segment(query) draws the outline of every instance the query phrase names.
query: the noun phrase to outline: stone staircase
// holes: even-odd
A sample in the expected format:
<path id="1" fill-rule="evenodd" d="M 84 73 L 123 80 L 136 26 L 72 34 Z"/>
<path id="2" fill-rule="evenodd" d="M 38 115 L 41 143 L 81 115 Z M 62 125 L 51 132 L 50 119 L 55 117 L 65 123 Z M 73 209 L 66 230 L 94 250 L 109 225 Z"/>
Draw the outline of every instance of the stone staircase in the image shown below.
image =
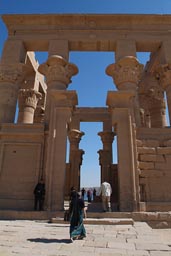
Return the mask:
<path id="1" fill-rule="evenodd" d="M 93 203 L 86 203 L 87 211 L 87 218 L 83 220 L 85 224 L 100 225 L 100 224 L 107 225 L 133 225 L 136 221 L 148 223 L 151 227 L 156 228 L 171 228 L 171 211 L 163 212 L 123 212 L 115 211 L 114 207 L 112 207 L 112 212 L 103 212 L 101 203 L 91 202 Z M 47 211 L 30 211 L 0 210 L 0 220 L 36 220 L 45 221 L 53 223 L 68 223 L 64 219 L 64 211 L 49 212 Z M 68 209 L 68 204 L 66 201 L 64 209 Z"/>

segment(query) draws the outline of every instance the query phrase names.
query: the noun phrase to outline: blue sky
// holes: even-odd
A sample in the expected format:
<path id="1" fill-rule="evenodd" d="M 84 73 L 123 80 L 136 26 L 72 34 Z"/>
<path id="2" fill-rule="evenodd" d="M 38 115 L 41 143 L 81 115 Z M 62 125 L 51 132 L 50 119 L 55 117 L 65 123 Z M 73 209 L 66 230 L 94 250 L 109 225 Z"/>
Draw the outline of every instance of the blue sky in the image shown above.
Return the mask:
<path id="1" fill-rule="evenodd" d="M 36 13 L 40 14 L 47 13 L 114 13 L 118 14 L 127 13 L 131 14 L 135 13 L 140 14 L 171 14 L 171 0 L 93 0 L 45 0 L 0 0 L 0 14 L 13 14 L 17 13 L 26 14 Z M 114 55 L 111 51 L 110 53 L 104 52 L 87 53 L 83 52 L 70 52 L 70 61 L 77 65 L 79 69 L 79 74 L 72 79 L 72 83 L 69 87 L 69 90 L 76 90 L 78 95 L 79 102 L 78 106 L 91 107 L 105 107 L 106 105 L 107 90 L 116 90 L 114 85 L 112 79 L 105 74 L 105 70 L 108 65 L 114 62 Z M 83 157 L 83 162 L 81 174 L 81 186 L 96 186 L 100 185 L 100 170 L 97 151 L 102 148 L 102 144 L 100 138 L 97 133 L 102 130 L 102 123 L 81 123 L 81 129 L 85 134 L 80 143 L 80 148 L 84 150 L 85 154 Z M 1 19 L 0 20 L 0 56 L 2 51 L 4 41 L 7 37 L 7 31 Z M 137 56 L 140 62 L 144 64 L 148 59 L 149 54 L 139 53 Z M 44 62 L 47 57 L 47 53 L 37 53 L 36 55 L 40 63 Z M 114 143 L 114 162 L 118 161 L 117 160 L 116 143 Z"/>

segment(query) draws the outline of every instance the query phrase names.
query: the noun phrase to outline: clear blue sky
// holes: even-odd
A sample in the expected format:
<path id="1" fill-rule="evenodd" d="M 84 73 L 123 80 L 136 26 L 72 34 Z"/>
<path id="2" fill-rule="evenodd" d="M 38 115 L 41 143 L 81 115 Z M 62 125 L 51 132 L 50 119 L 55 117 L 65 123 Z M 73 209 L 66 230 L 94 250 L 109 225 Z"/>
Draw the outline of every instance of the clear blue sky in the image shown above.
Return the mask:
<path id="1" fill-rule="evenodd" d="M 140 14 L 171 14 L 171 0 L 60 0 L 0 0 L 0 14 L 13 14 L 18 13 L 25 14 L 38 13 L 36 14 L 51 13 L 114 13 L 118 14 L 127 13 L 131 14 L 135 13 Z M 69 87 L 70 90 L 76 90 L 78 94 L 79 104 L 78 106 L 97 107 L 103 107 L 105 106 L 107 91 L 110 90 L 115 90 L 112 79 L 105 74 L 105 70 L 108 65 L 114 62 L 114 54 L 112 53 L 101 52 L 89 53 L 71 52 L 70 57 L 70 61 L 76 64 L 79 69 L 79 74 L 72 79 L 72 83 Z M 84 150 L 85 154 L 83 157 L 83 162 L 81 174 L 81 186 L 98 186 L 100 183 L 100 170 L 97 151 L 102 148 L 102 144 L 100 138 L 97 133 L 102 130 L 102 123 L 81 123 L 81 129 L 85 134 L 80 143 L 80 148 Z M 1 19 L 0 20 L 0 56 L 2 51 L 4 41 L 7 37 L 7 31 Z M 141 63 L 145 63 L 148 58 L 148 54 L 138 53 L 137 57 Z M 44 62 L 47 58 L 47 54 L 37 53 L 37 56 L 40 63 Z M 117 161 L 115 146 L 114 144 L 114 162 Z"/>

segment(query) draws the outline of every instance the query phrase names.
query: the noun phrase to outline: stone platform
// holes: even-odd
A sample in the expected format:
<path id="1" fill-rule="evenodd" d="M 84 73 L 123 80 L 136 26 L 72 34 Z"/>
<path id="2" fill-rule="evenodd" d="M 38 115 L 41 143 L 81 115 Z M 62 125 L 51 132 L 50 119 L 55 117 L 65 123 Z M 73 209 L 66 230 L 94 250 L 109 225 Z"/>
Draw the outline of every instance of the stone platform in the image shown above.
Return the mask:
<path id="1" fill-rule="evenodd" d="M 171 256 L 171 229 L 153 229 L 144 222 L 136 222 L 132 225 L 95 225 L 85 224 L 85 227 L 87 235 L 85 239 L 81 240 L 77 240 L 72 243 L 70 242 L 69 231 L 69 223 L 62 224 L 56 223 L 48 223 L 44 221 L 16 220 L 0 220 L 0 256 L 69 256 L 143 256 Z"/>

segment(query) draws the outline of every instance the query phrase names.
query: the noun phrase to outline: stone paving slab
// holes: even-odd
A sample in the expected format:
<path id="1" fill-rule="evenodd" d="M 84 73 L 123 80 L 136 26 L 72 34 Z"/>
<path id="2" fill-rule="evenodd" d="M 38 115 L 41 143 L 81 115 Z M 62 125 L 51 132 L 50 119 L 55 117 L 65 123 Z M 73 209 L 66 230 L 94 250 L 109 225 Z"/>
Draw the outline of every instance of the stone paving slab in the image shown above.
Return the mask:
<path id="1" fill-rule="evenodd" d="M 145 223 L 139 222 L 135 222 L 134 225 L 96 225 L 84 224 L 87 232 L 87 237 L 83 240 L 77 240 L 71 243 L 69 237 L 69 224 L 67 223 L 62 224 L 56 223 L 48 223 L 43 221 L 9 220 L 8 221 L 0 220 L 0 256 L 76 256 L 120 256 L 171 256 L 171 229 L 160 229 L 154 230 Z"/>

